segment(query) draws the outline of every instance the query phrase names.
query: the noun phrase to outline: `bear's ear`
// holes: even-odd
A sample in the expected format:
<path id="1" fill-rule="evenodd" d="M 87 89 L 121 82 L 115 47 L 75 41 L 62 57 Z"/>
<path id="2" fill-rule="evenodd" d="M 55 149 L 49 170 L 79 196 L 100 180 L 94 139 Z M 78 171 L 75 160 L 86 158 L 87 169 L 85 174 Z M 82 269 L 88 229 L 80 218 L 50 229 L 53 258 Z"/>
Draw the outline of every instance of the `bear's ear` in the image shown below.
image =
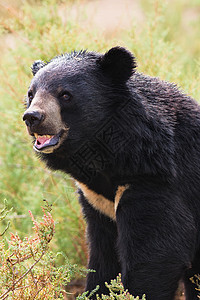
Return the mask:
<path id="1" fill-rule="evenodd" d="M 135 71 L 137 65 L 136 64 L 135 57 L 129 51 L 124 48 L 120 47 L 115 47 L 113 48 L 112 48 L 102 56 L 99 60 L 100 65 L 104 73 L 111 77 L 114 80 L 120 83 L 120 82 L 124 82 L 128 80 Z"/>
<path id="2" fill-rule="evenodd" d="M 46 65 L 46 63 L 40 60 L 36 60 L 38 61 L 35 61 L 31 67 L 32 73 L 34 75 L 35 77 L 35 75 L 39 70 L 40 69 Z"/>

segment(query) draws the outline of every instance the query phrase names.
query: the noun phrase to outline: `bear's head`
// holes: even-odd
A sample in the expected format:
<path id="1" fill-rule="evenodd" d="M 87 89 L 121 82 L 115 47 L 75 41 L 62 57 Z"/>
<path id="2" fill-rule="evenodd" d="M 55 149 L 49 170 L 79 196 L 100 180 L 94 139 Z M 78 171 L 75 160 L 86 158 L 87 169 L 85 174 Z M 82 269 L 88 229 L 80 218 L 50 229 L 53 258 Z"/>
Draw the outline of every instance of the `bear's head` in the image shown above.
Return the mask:
<path id="1" fill-rule="evenodd" d="M 106 117 L 110 116 L 122 101 L 128 91 L 126 88 L 126 82 L 135 71 L 136 65 L 135 60 L 131 53 L 125 49 L 120 47 L 114 47 L 103 55 L 98 53 L 82 51 L 63 55 L 56 57 L 49 62 L 35 61 L 32 67 L 32 71 L 34 76 L 29 88 L 27 96 L 27 109 L 22 117 L 25 122 L 29 133 L 34 138 L 34 148 L 37 152 L 47 154 L 54 153 L 61 150 L 66 143 L 71 144 L 79 144 L 91 136 L 95 129 L 102 124 Z"/>

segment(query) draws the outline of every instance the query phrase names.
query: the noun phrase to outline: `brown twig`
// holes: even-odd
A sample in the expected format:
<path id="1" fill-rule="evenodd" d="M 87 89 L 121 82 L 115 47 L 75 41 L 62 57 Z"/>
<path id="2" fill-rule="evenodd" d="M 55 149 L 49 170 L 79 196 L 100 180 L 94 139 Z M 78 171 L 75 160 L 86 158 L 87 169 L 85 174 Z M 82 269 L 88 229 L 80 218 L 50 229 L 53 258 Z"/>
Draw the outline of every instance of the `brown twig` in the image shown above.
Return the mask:
<path id="1" fill-rule="evenodd" d="M 7 225 L 3 232 L 1 234 L 0 232 L 0 236 L 3 236 L 8 229 L 10 224 L 10 221 L 8 221 Z"/>

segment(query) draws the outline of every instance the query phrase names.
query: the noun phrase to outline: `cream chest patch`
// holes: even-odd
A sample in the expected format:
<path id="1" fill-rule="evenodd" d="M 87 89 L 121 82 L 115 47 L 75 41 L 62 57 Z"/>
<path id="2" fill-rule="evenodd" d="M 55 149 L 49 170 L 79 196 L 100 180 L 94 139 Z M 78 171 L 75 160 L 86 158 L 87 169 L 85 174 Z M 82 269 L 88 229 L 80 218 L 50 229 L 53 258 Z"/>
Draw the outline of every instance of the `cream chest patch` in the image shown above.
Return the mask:
<path id="1" fill-rule="evenodd" d="M 128 185 L 120 186 L 119 185 L 115 196 L 115 200 L 114 202 L 104 197 L 103 195 L 99 194 L 98 194 L 87 187 L 88 186 L 80 182 L 76 181 L 77 186 L 81 189 L 85 197 L 92 206 L 97 210 L 109 217 L 113 220 L 115 221 L 116 219 L 116 211 L 120 200 L 124 192 L 128 187 Z"/>

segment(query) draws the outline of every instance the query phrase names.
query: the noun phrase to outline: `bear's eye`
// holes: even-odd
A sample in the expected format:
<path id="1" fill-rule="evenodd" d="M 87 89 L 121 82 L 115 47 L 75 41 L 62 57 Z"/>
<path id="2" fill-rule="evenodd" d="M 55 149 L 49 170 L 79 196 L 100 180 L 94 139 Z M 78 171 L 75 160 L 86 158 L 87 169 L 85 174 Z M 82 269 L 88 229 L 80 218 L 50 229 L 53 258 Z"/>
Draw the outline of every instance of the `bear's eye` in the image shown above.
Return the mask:
<path id="1" fill-rule="evenodd" d="M 62 91 L 64 92 L 60 93 L 59 97 L 64 101 L 69 102 L 71 99 L 72 98 L 71 94 L 67 91 Z"/>
<path id="2" fill-rule="evenodd" d="M 34 98 L 33 93 L 34 92 L 30 91 L 29 90 L 28 95 L 29 104 L 31 104 L 31 103 L 33 99 Z"/>

